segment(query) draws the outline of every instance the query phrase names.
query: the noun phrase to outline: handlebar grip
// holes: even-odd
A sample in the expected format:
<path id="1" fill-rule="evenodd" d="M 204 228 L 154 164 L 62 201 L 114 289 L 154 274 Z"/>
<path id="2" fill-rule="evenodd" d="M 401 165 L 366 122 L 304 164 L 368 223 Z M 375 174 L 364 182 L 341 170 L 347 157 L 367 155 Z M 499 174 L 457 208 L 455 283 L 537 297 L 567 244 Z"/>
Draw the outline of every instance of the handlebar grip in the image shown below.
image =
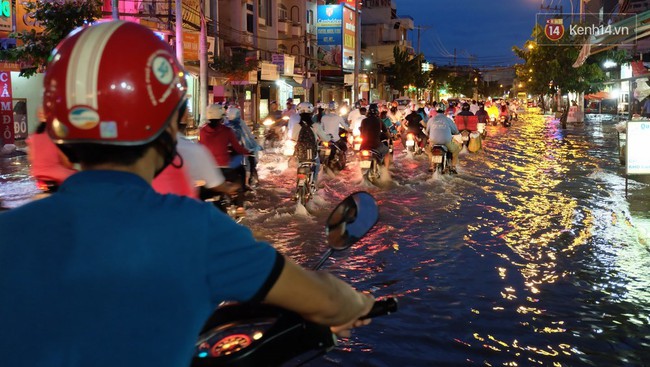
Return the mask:
<path id="1" fill-rule="evenodd" d="M 370 312 L 366 315 L 360 318 L 362 320 L 376 317 L 381 316 L 388 315 L 398 310 L 398 303 L 396 298 L 391 297 L 386 299 L 377 301 L 374 304 Z"/>

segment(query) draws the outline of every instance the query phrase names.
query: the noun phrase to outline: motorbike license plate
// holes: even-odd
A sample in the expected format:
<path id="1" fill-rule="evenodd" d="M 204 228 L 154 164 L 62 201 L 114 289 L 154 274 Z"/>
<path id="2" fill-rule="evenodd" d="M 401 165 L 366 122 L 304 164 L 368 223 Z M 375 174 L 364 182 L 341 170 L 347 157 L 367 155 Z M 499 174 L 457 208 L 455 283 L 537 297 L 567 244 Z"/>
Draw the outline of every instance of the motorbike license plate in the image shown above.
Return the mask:
<path id="1" fill-rule="evenodd" d="M 300 187 L 305 185 L 305 179 L 299 179 L 297 185 Z"/>
<path id="2" fill-rule="evenodd" d="M 361 161 L 360 162 L 360 167 L 364 169 L 370 168 L 372 162 L 369 160 L 363 160 Z"/>
<path id="3" fill-rule="evenodd" d="M 406 142 L 406 146 L 409 147 L 411 147 L 415 145 L 415 141 L 411 140 L 407 140 Z"/>
<path id="4" fill-rule="evenodd" d="M 432 156 L 432 162 L 435 163 L 439 163 L 439 164 L 443 162 L 443 156 Z"/>
<path id="5" fill-rule="evenodd" d="M 324 155 L 327 156 L 329 156 L 331 152 L 331 148 L 330 150 L 329 148 L 327 149 L 322 150 L 324 151 Z"/>
<path id="6" fill-rule="evenodd" d="M 462 140 L 465 142 L 469 141 L 469 136 L 464 136 L 463 135 Z"/>
<path id="7" fill-rule="evenodd" d="M 354 146 L 354 150 L 358 151 L 359 149 L 360 151 L 360 145 L 362 144 L 358 143 L 355 143 Z"/>

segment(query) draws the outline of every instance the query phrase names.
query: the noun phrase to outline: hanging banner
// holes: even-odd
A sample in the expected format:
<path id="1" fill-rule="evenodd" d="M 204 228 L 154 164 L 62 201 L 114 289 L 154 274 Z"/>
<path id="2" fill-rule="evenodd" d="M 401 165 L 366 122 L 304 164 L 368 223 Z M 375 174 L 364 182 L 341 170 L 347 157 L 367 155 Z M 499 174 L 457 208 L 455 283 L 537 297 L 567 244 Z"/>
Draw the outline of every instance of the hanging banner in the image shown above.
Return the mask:
<path id="1" fill-rule="evenodd" d="M 355 55 L 356 33 L 356 12 L 344 6 L 343 11 L 343 68 L 347 70 L 353 70 L 355 63 Z"/>
<path id="2" fill-rule="evenodd" d="M 13 115 L 12 87 L 11 84 L 11 71 L 0 71 L 0 131 L 3 143 L 4 144 L 14 144 L 15 138 L 15 131 Z"/>
<path id="3" fill-rule="evenodd" d="M 342 29 L 343 5 L 319 5 L 317 13 L 317 41 L 318 45 L 317 54 L 318 60 L 322 62 L 321 70 L 339 70 L 342 66 L 342 42 L 343 44 Z"/>

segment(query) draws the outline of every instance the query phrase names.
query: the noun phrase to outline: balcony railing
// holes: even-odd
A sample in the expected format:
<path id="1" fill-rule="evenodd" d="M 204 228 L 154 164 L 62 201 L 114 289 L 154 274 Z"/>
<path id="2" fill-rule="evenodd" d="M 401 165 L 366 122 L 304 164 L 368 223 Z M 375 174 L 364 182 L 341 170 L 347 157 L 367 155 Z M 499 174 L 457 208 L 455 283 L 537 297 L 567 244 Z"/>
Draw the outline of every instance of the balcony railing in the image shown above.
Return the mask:
<path id="1" fill-rule="evenodd" d="M 291 36 L 296 37 L 301 37 L 302 35 L 302 28 L 301 24 L 293 24 L 291 27 Z"/>
<path id="2" fill-rule="evenodd" d="M 279 20 L 277 24 L 278 24 L 278 31 L 279 33 L 288 34 L 290 31 L 290 23 L 286 20 Z"/>

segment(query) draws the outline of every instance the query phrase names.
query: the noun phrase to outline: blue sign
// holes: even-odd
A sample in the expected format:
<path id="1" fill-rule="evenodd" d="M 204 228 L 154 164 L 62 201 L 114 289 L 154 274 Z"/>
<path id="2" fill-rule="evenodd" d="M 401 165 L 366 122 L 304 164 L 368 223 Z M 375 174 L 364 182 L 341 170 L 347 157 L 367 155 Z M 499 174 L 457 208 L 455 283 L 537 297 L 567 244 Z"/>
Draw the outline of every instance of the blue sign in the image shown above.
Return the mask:
<path id="1" fill-rule="evenodd" d="M 343 29 L 343 5 L 319 5 L 317 13 L 317 30 L 318 58 L 326 63 L 325 67 L 340 67 L 342 63 Z"/>

